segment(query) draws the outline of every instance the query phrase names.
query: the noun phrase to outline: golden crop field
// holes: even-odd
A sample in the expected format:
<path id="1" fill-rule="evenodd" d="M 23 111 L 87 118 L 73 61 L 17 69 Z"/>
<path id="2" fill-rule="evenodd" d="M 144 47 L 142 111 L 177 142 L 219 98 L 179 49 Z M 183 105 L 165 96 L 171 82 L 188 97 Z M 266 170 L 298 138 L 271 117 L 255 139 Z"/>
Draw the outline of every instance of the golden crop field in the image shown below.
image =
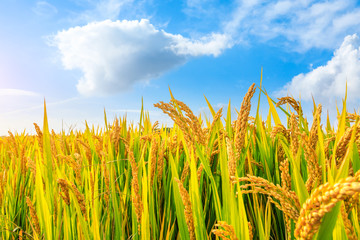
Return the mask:
<path id="1" fill-rule="evenodd" d="M 195 116 L 188 106 L 173 97 L 169 103 L 160 102 L 154 105 L 173 119 L 174 125 L 171 129 L 149 121 L 149 114 L 142 110 L 139 124 L 128 124 L 126 118 L 117 118 L 109 123 L 105 117 L 105 128 L 87 127 L 84 131 L 58 132 L 49 130 L 45 106 L 43 127 L 35 126 L 37 135 L 11 134 L 0 139 L 0 239 L 199 239 L 237 239 L 241 240 L 262 239 L 359 239 L 360 233 L 360 170 L 359 150 L 360 145 L 359 115 L 347 113 L 345 101 L 338 115 L 338 125 L 334 126 L 326 119 L 322 121 L 322 107 L 314 105 L 313 120 L 310 125 L 303 113 L 300 102 L 290 97 L 279 98 L 276 103 L 259 87 L 252 85 L 245 96 L 236 117 L 231 115 L 232 106 L 215 112 L 210 103 L 206 100 L 212 115 L 211 119 Z M 256 116 L 249 116 L 251 101 L 256 91 L 269 106 L 269 114 L 265 120 L 260 117 L 258 104 Z M 287 122 L 280 122 L 279 112 L 286 115 Z"/>

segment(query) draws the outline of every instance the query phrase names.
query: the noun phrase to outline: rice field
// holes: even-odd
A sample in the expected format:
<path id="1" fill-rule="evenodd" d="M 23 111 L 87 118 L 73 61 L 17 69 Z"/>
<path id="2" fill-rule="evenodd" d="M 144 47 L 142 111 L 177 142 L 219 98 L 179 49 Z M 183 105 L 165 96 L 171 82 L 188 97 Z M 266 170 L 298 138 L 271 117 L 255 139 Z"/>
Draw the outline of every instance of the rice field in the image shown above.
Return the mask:
<path id="1" fill-rule="evenodd" d="M 105 127 L 99 128 L 86 126 L 85 131 L 55 132 L 49 129 L 45 105 L 43 126 L 34 125 L 37 135 L 11 134 L 0 139 L 0 239 L 225 239 L 239 240 L 264 239 L 359 239 L 360 233 L 360 170 L 359 152 L 360 144 L 359 115 L 347 113 L 346 100 L 338 114 L 338 124 L 333 127 L 328 118 L 323 120 L 322 107 L 315 104 L 311 124 L 304 116 L 300 102 L 291 97 L 280 98 L 274 101 L 259 87 L 252 85 L 243 99 L 236 116 L 231 116 L 232 106 L 215 111 L 206 98 L 212 118 L 196 116 L 187 105 L 171 96 L 171 102 L 154 104 L 173 120 L 174 126 L 169 128 L 150 121 L 149 114 L 142 110 L 138 124 L 128 123 L 126 118 L 121 117 L 108 122 L 105 113 Z M 255 96 L 269 104 L 269 115 L 263 120 L 259 113 L 259 104 L 255 116 L 250 116 L 251 101 Z M 279 113 L 286 115 L 287 122 L 280 122 Z"/>

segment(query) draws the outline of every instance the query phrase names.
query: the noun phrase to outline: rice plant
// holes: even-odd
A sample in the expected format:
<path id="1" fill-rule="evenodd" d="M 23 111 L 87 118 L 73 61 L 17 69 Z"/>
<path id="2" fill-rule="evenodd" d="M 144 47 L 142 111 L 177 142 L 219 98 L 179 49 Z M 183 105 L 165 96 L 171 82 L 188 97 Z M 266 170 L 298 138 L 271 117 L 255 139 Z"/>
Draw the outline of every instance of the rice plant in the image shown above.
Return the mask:
<path id="1" fill-rule="evenodd" d="M 49 130 L 45 103 L 42 129 L 35 123 L 36 135 L 10 133 L 0 139 L 0 239 L 245 239 L 358 239 L 360 235 L 359 221 L 360 217 L 360 164 L 359 157 L 360 143 L 359 116 L 347 112 L 345 99 L 337 126 L 332 126 L 328 117 L 325 128 L 321 125 L 322 107 L 314 105 L 313 120 L 311 126 L 303 113 L 300 102 L 291 97 L 280 98 L 277 102 L 270 98 L 263 89 L 252 84 L 245 96 L 237 116 L 232 116 L 230 101 L 226 112 L 221 108 L 216 112 L 206 98 L 212 120 L 195 115 L 187 105 L 171 95 L 170 103 L 160 102 L 154 105 L 173 120 L 174 124 L 171 128 L 150 122 L 149 114 L 142 109 L 138 124 L 128 123 L 126 118 L 116 118 L 110 124 L 105 116 L 105 127 L 86 127 L 85 131 L 56 132 Z M 264 96 L 269 105 L 269 114 L 264 121 L 259 113 L 260 96 Z M 259 95 L 256 116 L 250 116 L 251 101 L 256 91 Z M 287 116 L 287 123 L 280 122 L 279 111 Z"/>

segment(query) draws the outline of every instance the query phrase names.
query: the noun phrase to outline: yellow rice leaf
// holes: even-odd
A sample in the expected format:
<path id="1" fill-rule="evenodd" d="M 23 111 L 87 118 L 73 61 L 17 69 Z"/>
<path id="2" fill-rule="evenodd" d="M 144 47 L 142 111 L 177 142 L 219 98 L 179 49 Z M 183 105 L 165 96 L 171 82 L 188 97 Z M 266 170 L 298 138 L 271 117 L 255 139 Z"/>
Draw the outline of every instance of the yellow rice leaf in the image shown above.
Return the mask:
<path id="1" fill-rule="evenodd" d="M 267 97 L 268 102 L 270 109 L 270 111 L 274 120 L 275 124 L 276 125 L 281 124 L 281 122 L 277 112 L 271 98 L 270 98 L 266 92 L 265 93 Z"/>

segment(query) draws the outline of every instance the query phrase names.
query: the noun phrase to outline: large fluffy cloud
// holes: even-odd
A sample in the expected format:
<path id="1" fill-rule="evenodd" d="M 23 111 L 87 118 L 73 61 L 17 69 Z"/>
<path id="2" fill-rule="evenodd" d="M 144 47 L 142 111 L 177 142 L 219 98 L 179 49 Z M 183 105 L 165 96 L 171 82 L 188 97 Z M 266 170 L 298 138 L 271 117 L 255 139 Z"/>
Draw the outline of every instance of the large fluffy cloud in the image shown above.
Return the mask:
<path id="1" fill-rule="evenodd" d="M 345 97 L 346 83 L 347 81 L 348 91 L 347 90 L 349 100 L 356 100 L 360 98 L 359 91 L 360 93 L 360 38 L 355 34 L 346 36 L 340 47 L 334 53 L 333 57 L 323 66 L 321 66 L 305 74 L 301 74 L 294 77 L 291 82 L 286 85 L 282 91 L 282 96 L 285 92 L 289 92 L 297 97 L 300 93 L 303 100 L 309 100 L 313 96 L 318 99 L 327 103 L 331 103 L 337 99 Z"/>
<path id="2" fill-rule="evenodd" d="M 52 42 L 59 50 L 61 54 L 62 63 L 66 69 L 79 69 L 84 73 L 77 85 L 77 88 L 80 93 L 86 95 L 102 95 L 115 93 L 123 91 L 127 89 L 137 82 L 150 80 L 158 77 L 165 72 L 173 68 L 186 62 L 189 57 L 205 55 L 210 55 L 217 56 L 225 49 L 231 46 L 231 41 L 229 37 L 219 34 L 212 34 L 197 40 L 191 40 L 180 35 L 173 35 L 162 30 L 158 30 L 147 20 L 144 19 L 140 21 L 112 21 L 108 20 L 99 22 L 93 22 L 81 27 L 75 27 L 57 33 Z"/>

